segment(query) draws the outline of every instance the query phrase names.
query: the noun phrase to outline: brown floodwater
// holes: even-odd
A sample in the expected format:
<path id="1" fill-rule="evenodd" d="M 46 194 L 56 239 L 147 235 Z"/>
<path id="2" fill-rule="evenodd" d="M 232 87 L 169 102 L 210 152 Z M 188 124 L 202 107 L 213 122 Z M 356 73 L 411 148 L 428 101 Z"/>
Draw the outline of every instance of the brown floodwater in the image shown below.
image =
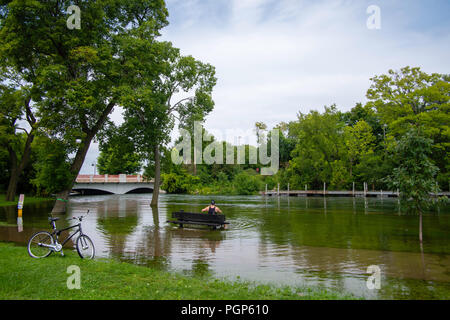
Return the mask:
<path id="1" fill-rule="evenodd" d="M 158 210 L 149 206 L 151 194 L 75 197 L 71 198 L 67 212 L 57 223 L 59 228 L 69 226 L 71 217 L 85 213 L 89 209 L 90 213 L 83 223 L 83 229 L 94 241 L 97 257 L 108 257 L 146 266 L 193 275 L 246 280 L 277 285 L 316 286 L 349 293 L 371 299 L 450 299 L 450 208 L 446 206 L 423 216 L 424 243 L 421 250 L 418 235 L 418 216 L 400 212 L 397 199 L 357 198 L 326 198 L 238 196 L 214 196 L 215 201 L 225 214 L 230 225 L 226 230 L 210 230 L 206 228 L 179 228 L 166 223 L 173 211 L 183 210 L 197 213 L 209 202 L 212 197 L 162 194 Z M 25 244 L 33 232 L 50 229 L 47 219 L 52 203 L 25 205 L 23 212 L 23 232 L 19 232 L 16 224 L 17 211 L 15 207 L 0 207 L 0 241 L 11 241 Z M 369 289 L 367 283 L 370 276 L 367 269 L 375 264 L 380 270 L 380 289 Z"/>

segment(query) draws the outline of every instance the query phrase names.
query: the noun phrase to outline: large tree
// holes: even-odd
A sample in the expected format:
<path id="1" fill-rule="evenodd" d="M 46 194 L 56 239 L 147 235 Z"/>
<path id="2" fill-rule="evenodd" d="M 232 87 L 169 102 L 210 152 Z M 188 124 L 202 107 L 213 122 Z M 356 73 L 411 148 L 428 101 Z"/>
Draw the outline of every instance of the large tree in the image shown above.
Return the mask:
<path id="1" fill-rule="evenodd" d="M 295 137 L 296 145 L 292 152 L 292 157 L 289 168 L 291 179 L 291 185 L 296 188 L 303 188 L 305 184 L 317 189 L 321 189 L 324 182 L 338 181 L 342 185 L 342 173 L 343 163 L 342 159 L 345 159 L 345 148 L 343 136 L 343 129 L 345 125 L 341 118 L 341 114 L 334 105 L 330 107 L 326 107 L 324 112 L 312 111 L 308 114 L 299 113 L 298 117 L 298 121 L 292 123 L 290 127 L 293 137 Z"/>
<path id="2" fill-rule="evenodd" d="M 9 181 L 6 193 L 6 201 L 14 201 L 20 177 L 30 161 L 32 144 L 35 137 L 38 125 L 31 103 L 31 95 L 28 87 L 24 85 L 15 77 L 10 77 L 7 81 L 0 85 L 0 144 L 7 150 L 9 157 Z M 9 73 L 4 72 L 3 77 Z"/>
<path id="3" fill-rule="evenodd" d="M 372 84 L 367 92 L 368 106 L 374 109 L 380 116 L 382 123 L 386 125 L 390 135 L 398 139 L 406 133 L 412 125 L 421 127 L 421 134 L 433 140 L 431 157 L 440 170 L 438 179 L 446 188 L 450 177 L 450 100 L 450 76 L 436 73 L 428 74 L 417 68 L 406 67 L 397 71 L 389 70 L 387 74 L 376 76 L 371 79 Z"/>
<path id="4" fill-rule="evenodd" d="M 45 133 L 53 139 L 58 139 L 64 143 L 68 152 L 74 154 L 70 164 L 71 180 L 66 189 L 59 192 L 53 212 L 64 212 L 67 199 L 77 175 L 82 165 L 91 142 L 102 127 L 115 106 L 120 104 L 123 92 L 128 92 L 135 81 L 136 74 L 135 70 L 140 68 L 140 54 L 143 50 L 152 51 L 152 46 L 161 28 L 167 24 L 167 11 L 163 0 L 107 0 L 77 1 L 81 14 L 81 28 L 70 30 L 67 26 L 68 15 L 67 10 L 73 1 L 55 0 L 41 2 L 30 0 L 3 1 L 0 10 L 1 18 L 0 41 L 0 55 L 7 65 L 17 70 L 26 81 L 33 84 L 41 125 L 45 127 Z"/>
<path id="5" fill-rule="evenodd" d="M 189 126 L 195 121 L 202 121 L 207 114 L 212 111 L 214 104 L 212 98 L 212 90 L 216 83 L 214 67 L 209 64 L 200 62 L 191 56 L 181 56 L 179 49 L 175 48 L 169 43 L 161 42 L 159 46 L 160 69 L 158 77 L 153 79 L 144 76 L 134 89 L 124 101 L 126 107 L 125 118 L 135 142 L 139 144 L 139 150 L 152 166 L 155 186 L 153 193 L 151 204 L 157 206 L 159 193 L 161 164 L 161 149 L 170 139 L 169 135 L 177 120 L 182 128 Z M 149 70 L 145 63 L 148 57 L 140 56 L 143 64 L 141 72 L 145 75 Z"/>

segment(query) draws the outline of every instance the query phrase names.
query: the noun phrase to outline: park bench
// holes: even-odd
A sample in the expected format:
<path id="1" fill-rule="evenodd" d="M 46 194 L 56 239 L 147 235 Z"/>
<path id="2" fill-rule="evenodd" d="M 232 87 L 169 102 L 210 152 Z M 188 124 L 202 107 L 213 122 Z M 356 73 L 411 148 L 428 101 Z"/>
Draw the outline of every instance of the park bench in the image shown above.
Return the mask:
<path id="1" fill-rule="evenodd" d="M 226 225 L 230 223 L 225 221 L 225 215 L 221 214 L 214 214 L 196 213 L 184 212 L 182 209 L 181 211 L 172 213 L 172 220 L 168 220 L 167 223 L 178 224 L 181 229 L 185 224 L 196 225 L 200 225 L 211 226 L 213 230 Z"/>

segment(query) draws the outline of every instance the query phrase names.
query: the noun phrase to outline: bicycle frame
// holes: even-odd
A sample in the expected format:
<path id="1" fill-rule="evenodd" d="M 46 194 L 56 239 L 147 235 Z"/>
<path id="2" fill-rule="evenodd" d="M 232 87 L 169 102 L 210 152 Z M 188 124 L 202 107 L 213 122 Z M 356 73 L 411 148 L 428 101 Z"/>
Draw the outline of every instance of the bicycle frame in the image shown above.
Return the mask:
<path id="1" fill-rule="evenodd" d="M 58 243 L 59 237 L 60 234 L 64 231 L 72 229 L 78 227 L 78 230 L 73 233 L 62 242 L 61 245 L 63 246 L 73 237 L 77 234 L 80 233 L 80 235 L 84 235 L 83 234 L 81 226 L 81 222 L 77 224 L 63 229 L 57 230 L 56 228 L 52 233 L 53 236 L 55 236 L 56 243 Z"/>

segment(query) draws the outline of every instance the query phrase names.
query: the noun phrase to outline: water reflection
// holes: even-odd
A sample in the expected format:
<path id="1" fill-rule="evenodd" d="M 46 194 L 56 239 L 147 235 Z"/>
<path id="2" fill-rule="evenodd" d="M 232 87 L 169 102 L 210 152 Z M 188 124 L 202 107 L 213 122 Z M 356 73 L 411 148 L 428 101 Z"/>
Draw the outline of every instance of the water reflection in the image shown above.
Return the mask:
<path id="1" fill-rule="evenodd" d="M 112 256 L 116 258 L 121 258 L 126 252 L 126 248 L 127 240 L 134 231 L 138 225 L 137 207 L 137 203 L 128 199 L 121 201 L 120 198 L 116 198 L 109 201 L 101 202 L 97 207 L 97 229 L 102 233 L 108 247 Z"/>
<path id="2" fill-rule="evenodd" d="M 137 239 L 134 253 L 128 256 L 127 258 L 141 265 L 145 265 L 159 268 L 160 269 L 170 269 L 170 259 L 167 258 L 171 256 L 171 237 L 161 229 L 159 212 L 157 207 L 149 207 L 147 213 L 151 213 L 152 221 L 152 225 L 145 226 Z"/>
<path id="3" fill-rule="evenodd" d="M 68 213 L 57 222 L 60 228 L 70 224 L 70 217 L 92 211 L 83 223 L 83 229 L 94 241 L 99 257 L 109 257 L 166 270 L 173 270 L 199 276 L 211 275 L 232 278 L 239 276 L 244 279 L 277 284 L 304 285 L 316 285 L 346 291 L 369 298 L 450 298 L 450 234 L 449 208 L 441 208 L 441 214 L 428 214 L 424 216 L 424 244 L 421 250 L 418 239 L 418 217 L 413 215 L 398 215 L 397 199 L 354 198 L 262 197 L 215 197 L 216 202 L 226 214 L 230 225 L 229 229 L 213 231 L 206 228 L 179 228 L 166 223 L 172 212 L 180 210 L 198 212 L 210 201 L 209 197 L 172 195 L 162 195 L 159 209 L 150 207 L 150 195 L 135 195 L 82 197 L 71 199 Z M 34 231 L 50 228 L 47 221 L 48 212 L 46 207 L 24 208 L 23 232 L 17 233 L 16 210 L 6 209 L 0 211 L 0 241 L 26 242 Z M 379 265 L 382 271 L 382 290 L 369 291 L 366 286 L 368 265 Z"/>

